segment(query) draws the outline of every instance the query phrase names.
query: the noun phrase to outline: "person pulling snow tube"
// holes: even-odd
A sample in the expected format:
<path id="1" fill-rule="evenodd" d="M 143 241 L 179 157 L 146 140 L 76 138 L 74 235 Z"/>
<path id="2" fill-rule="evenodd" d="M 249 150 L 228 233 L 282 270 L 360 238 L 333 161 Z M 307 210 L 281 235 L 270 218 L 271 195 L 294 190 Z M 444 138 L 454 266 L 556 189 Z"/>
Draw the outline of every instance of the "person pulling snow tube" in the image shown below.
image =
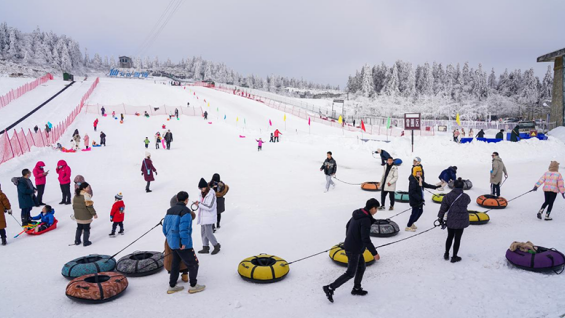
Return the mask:
<path id="1" fill-rule="evenodd" d="M 365 182 L 361 184 L 361 189 L 365 191 L 380 191 L 380 182 Z"/>
<path id="2" fill-rule="evenodd" d="M 395 202 L 408 203 L 409 203 L 409 193 L 404 191 L 396 191 L 394 195 L 395 197 Z"/>
<path id="3" fill-rule="evenodd" d="M 77 258 L 65 264 L 61 271 L 62 275 L 68 278 L 74 278 L 79 277 L 85 275 L 103 272 L 107 272 L 114 271 L 116 264 L 115 259 L 108 255 L 91 254 L 87 256 Z"/>
<path id="4" fill-rule="evenodd" d="M 283 259 L 274 255 L 260 254 L 259 255 L 246 258 L 239 263 L 238 270 L 239 275 L 245 280 L 257 283 L 270 283 L 277 282 L 285 278 L 289 271 L 289 264 Z"/>
<path id="5" fill-rule="evenodd" d="M 159 252 L 151 251 L 138 251 L 131 254 L 125 256 L 119 259 L 116 266 L 116 270 L 121 273 L 127 276 L 138 277 L 150 275 L 156 273 L 163 268 L 164 264 L 163 257 L 164 259 L 163 253 Z"/>
<path id="6" fill-rule="evenodd" d="M 58 221 L 55 217 L 53 223 L 50 227 L 49 227 L 44 230 L 37 232 L 36 233 L 35 228 L 29 229 L 25 231 L 26 234 L 31 235 L 40 235 L 55 229 L 57 228 Z"/>
<path id="7" fill-rule="evenodd" d="M 482 225 L 487 223 L 491 220 L 490 219 L 489 215 L 483 212 L 469 210 L 469 216 L 470 224 L 473 225 Z"/>
<path id="8" fill-rule="evenodd" d="M 390 237 L 395 235 L 399 233 L 399 227 L 397 223 L 388 219 L 377 219 L 371 226 L 370 235 L 376 237 Z"/>
<path id="9" fill-rule="evenodd" d="M 506 258 L 508 262 L 517 267 L 525 270 L 538 272 L 549 271 L 553 271 L 559 274 L 565 269 L 565 255 L 556 249 L 536 246 L 537 250 L 536 252 L 524 252 L 517 248 L 514 252 L 508 249 L 506 253 Z"/>
<path id="10" fill-rule="evenodd" d="M 482 195 L 478 197 L 476 201 L 479 206 L 492 209 L 502 209 L 506 208 L 508 203 L 506 199 L 502 197 L 497 197 L 493 195 Z"/>
<path id="11" fill-rule="evenodd" d="M 71 299 L 80 302 L 95 304 L 111 301 L 119 297 L 124 293 L 128 286 L 128 279 L 122 274 L 114 272 L 100 272 L 81 276 L 72 280 L 66 287 L 66 296 Z"/>
<path id="12" fill-rule="evenodd" d="M 473 186 L 472 182 L 471 181 L 467 179 L 468 180 L 463 180 L 464 186 L 463 185 L 463 190 L 470 190 Z M 451 190 L 452 189 L 454 188 L 454 181 L 452 180 L 448 182 L 448 185 Z"/>
<path id="13" fill-rule="evenodd" d="M 433 202 L 441 204 L 443 200 L 443 199 L 446 194 L 442 193 L 438 194 L 433 194 L 432 199 Z"/>
<path id="14" fill-rule="evenodd" d="M 343 243 L 339 243 L 331 248 L 329 252 L 329 256 L 333 261 L 339 265 L 343 266 L 347 266 L 348 264 L 348 258 L 343 247 Z M 374 257 L 369 250 L 366 249 L 363 255 L 366 265 L 370 265 L 374 263 L 375 261 Z"/>

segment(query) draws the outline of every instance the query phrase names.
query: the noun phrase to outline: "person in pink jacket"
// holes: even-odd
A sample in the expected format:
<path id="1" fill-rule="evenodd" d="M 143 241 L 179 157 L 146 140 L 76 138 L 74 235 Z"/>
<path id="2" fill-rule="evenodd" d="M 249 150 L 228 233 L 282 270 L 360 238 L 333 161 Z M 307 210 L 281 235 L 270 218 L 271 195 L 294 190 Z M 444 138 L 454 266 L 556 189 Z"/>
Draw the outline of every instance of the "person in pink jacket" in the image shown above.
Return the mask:
<path id="1" fill-rule="evenodd" d="M 35 182 L 37 189 L 37 205 L 35 206 L 45 205 L 45 203 L 43 203 L 43 196 L 45 188 L 46 182 L 46 176 L 48 175 L 49 171 L 44 171 L 45 163 L 42 161 L 38 161 L 40 162 L 37 162 L 35 167 L 33 170 L 33 174 L 35 178 Z"/>
<path id="2" fill-rule="evenodd" d="M 85 134 L 83 138 L 86 149 L 89 149 L 89 138 L 88 134 Z"/>
<path id="3" fill-rule="evenodd" d="M 62 200 L 59 204 L 71 205 L 71 194 L 70 190 L 71 178 L 71 169 L 63 159 L 57 162 L 57 167 L 56 171 L 58 175 L 58 179 L 60 183 L 60 186 L 62 194 Z"/>
<path id="4" fill-rule="evenodd" d="M 534 187 L 532 191 L 537 191 L 538 187 L 543 186 L 545 201 L 541 207 L 537 214 L 537 219 L 542 219 L 542 215 L 546 207 L 548 208 L 544 219 L 547 221 L 553 220 L 550 216 L 554 202 L 556 198 L 558 193 L 561 193 L 563 198 L 565 199 L 565 190 L 564 181 L 562 175 L 558 171 L 559 167 L 559 163 L 555 161 L 551 161 L 549 168 L 539 180 Z"/>
<path id="5" fill-rule="evenodd" d="M 264 142 L 260 137 L 258 140 L 256 140 L 258 143 L 258 151 L 261 151 L 262 150 L 262 146 Z"/>

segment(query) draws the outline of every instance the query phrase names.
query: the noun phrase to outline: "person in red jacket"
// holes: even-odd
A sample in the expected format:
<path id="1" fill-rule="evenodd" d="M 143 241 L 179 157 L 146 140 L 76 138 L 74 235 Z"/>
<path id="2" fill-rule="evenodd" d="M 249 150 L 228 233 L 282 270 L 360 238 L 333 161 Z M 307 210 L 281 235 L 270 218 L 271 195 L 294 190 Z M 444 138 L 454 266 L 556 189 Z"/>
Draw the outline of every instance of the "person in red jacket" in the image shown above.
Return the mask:
<path id="1" fill-rule="evenodd" d="M 124 228 L 123 223 L 125 215 L 125 205 L 123 201 L 123 196 L 121 192 L 115 196 L 115 202 L 112 207 L 110 214 L 110 218 L 111 222 L 113 222 L 112 226 L 112 230 L 109 236 L 111 237 L 115 237 L 115 232 L 118 226 L 120 227 L 120 231 L 117 233 L 123 235 L 124 233 Z"/>
<path id="2" fill-rule="evenodd" d="M 152 190 L 150 190 L 150 182 L 155 180 L 153 174 L 157 175 L 157 173 L 156 169 L 153 165 L 151 159 L 150 160 L 151 154 L 148 152 L 145 153 L 146 158 L 143 161 L 141 167 L 141 173 L 144 177 L 144 179 L 147 183 L 146 188 L 146 193 L 152 192 Z"/>
<path id="3" fill-rule="evenodd" d="M 37 190 L 37 199 L 36 206 L 46 205 L 43 202 L 43 196 L 45 188 L 46 182 L 46 176 L 48 175 L 49 171 L 44 171 L 45 163 L 42 161 L 38 161 L 40 162 L 37 162 L 35 167 L 33 170 L 33 174 L 35 178 L 35 182 Z"/>
<path id="4" fill-rule="evenodd" d="M 71 179 L 71 169 L 64 160 L 60 160 L 57 164 L 56 172 L 58 173 L 58 179 L 60 183 L 60 186 L 62 194 L 62 200 L 59 204 L 71 205 L 71 193 L 70 189 Z"/>
<path id="5" fill-rule="evenodd" d="M 93 125 L 94 127 L 94 131 L 98 130 L 97 129 L 98 124 L 99 122 L 98 118 L 94 121 Z"/>
<path id="6" fill-rule="evenodd" d="M 279 142 L 279 135 L 283 135 L 282 134 L 277 128 L 274 133 L 274 138 L 275 142 Z"/>

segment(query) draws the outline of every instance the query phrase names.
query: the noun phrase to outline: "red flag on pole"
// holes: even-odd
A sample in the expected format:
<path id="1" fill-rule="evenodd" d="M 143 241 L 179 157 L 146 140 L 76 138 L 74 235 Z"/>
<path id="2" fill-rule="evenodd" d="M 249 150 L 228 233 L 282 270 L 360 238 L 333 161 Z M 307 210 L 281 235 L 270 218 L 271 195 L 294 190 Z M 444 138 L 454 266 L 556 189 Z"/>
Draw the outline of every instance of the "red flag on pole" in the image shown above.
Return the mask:
<path id="1" fill-rule="evenodd" d="M 361 129 L 366 132 L 365 126 L 363 120 L 361 120 Z"/>
<path id="2" fill-rule="evenodd" d="M 311 125 L 310 116 L 308 120 L 308 125 L 310 126 Z"/>
<path id="3" fill-rule="evenodd" d="M 269 125 L 272 126 L 272 123 L 270 119 L 269 120 Z"/>

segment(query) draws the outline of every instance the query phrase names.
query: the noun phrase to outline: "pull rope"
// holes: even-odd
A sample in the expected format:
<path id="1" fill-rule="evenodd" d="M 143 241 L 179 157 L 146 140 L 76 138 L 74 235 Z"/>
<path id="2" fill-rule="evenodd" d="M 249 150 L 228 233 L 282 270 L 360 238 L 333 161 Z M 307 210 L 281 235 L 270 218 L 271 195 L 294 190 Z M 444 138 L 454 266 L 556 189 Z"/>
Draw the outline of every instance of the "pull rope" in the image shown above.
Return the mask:
<path id="1" fill-rule="evenodd" d="M 161 219 L 161 221 L 146 232 L 122 249 L 121 250 L 114 254 L 107 260 L 104 262 L 108 262 L 111 259 L 118 255 L 118 254 L 122 252 L 130 246 L 132 245 L 140 239 L 159 226 L 163 224 L 162 223 L 164 219 Z"/>
<path id="2" fill-rule="evenodd" d="M 506 201 L 509 202 L 510 202 L 519 198 L 529 193 L 534 191 L 535 190 L 530 190 L 526 192 L 513 198 L 509 200 Z M 483 212 L 483 213 L 487 213 L 495 208 L 490 208 L 492 209 L 489 209 Z"/>
<path id="3" fill-rule="evenodd" d="M 413 208 L 409 208 L 396 214 L 388 218 L 385 219 L 389 220 L 395 217 L 411 210 Z"/>
<path id="4" fill-rule="evenodd" d="M 333 178 L 336 180 L 341 182 L 345 184 L 353 185 L 357 186 L 358 185 L 362 185 L 362 183 L 352 183 L 346 182 L 342 180 L 341 180 L 334 176 Z"/>
<path id="5" fill-rule="evenodd" d="M 9 214 L 12 216 L 19 226 L 23 228 L 22 224 L 18 221 L 12 213 Z"/>
<path id="6" fill-rule="evenodd" d="M 315 256 L 325 253 L 330 251 L 332 249 L 330 249 L 314 254 L 311 255 L 297 260 L 291 262 L 287 262 L 284 266 L 290 265 L 290 264 L 298 262 Z"/>

